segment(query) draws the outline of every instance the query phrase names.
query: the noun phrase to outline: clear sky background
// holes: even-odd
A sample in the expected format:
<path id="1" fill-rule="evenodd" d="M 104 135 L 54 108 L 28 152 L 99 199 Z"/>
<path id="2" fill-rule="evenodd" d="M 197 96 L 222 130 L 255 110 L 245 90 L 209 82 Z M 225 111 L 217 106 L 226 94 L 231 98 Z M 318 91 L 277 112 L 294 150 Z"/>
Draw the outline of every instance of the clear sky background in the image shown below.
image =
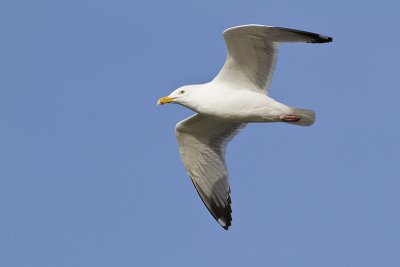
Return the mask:
<path id="1" fill-rule="evenodd" d="M 399 1 L 84 1 L 0 1 L 0 266 L 304 266 L 400 266 L 400 126 L 400 93 L 399 80 L 400 62 Z M 317 111 L 317 122 L 311 127 L 300 127 L 284 124 L 265 124 L 249 125 L 229 144 L 227 156 L 232 191 L 233 225 L 227 232 L 216 223 L 199 198 L 181 163 L 174 133 L 175 124 L 192 113 L 179 105 L 156 106 L 156 100 L 184 84 L 209 82 L 224 64 L 226 52 L 222 32 L 227 27 L 253 23 L 295 28 L 332 36 L 335 42 L 328 44 L 291 44 L 282 46 L 271 89 L 271 96 L 284 103 Z"/>

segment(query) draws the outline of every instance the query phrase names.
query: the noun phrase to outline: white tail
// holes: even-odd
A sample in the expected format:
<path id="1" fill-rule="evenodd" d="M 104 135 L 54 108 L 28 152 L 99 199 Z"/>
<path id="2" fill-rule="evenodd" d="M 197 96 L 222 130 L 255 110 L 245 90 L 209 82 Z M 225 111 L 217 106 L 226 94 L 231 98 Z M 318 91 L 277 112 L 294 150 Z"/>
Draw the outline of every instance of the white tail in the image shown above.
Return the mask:
<path id="1" fill-rule="evenodd" d="M 313 124 L 315 120 L 315 112 L 311 110 L 304 109 L 300 109 L 294 108 L 293 110 L 295 115 L 297 115 L 301 117 L 301 118 L 299 121 L 295 122 L 289 122 L 287 123 L 303 126 L 309 126 Z"/>

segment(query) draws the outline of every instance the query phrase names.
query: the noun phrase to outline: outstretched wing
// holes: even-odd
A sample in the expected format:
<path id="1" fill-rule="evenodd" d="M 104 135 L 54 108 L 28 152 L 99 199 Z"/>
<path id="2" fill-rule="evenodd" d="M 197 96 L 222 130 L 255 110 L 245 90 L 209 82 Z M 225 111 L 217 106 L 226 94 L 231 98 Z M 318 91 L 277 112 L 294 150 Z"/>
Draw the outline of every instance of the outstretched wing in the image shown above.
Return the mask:
<path id="1" fill-rule="evenodd" d="M 318 43 L 331 42 L 332 38 L 314 33 L 285 28 L 259 25 L 244 25 L 227 29 L 223 33 L 227 48 L 227 58 L 225 63 L 219 74 L 215 78 L 213 82 L 227 83 L 234 84 L 236 88 L 244 88 L 267 93 L 268 89 L 274 70 L 278 51 L 277 47 L 280 42 L 297 42 Z"/>
<path id="2" fill-rule="evenodd" d="M 207 116 L 196 114 L 178 123 L 176 127 L 176 135 L 182 161 L 198 193 L 205 205 L 213 216 L 223 228 L 227 230 L 232 221 L 231 210 L 230 188 L 228 178 L 228 174 L 225 162 L 225 157 L 226 147 L 228 143 L 246 124 L 234 123 L 229 123 L 213 119 Z"/>

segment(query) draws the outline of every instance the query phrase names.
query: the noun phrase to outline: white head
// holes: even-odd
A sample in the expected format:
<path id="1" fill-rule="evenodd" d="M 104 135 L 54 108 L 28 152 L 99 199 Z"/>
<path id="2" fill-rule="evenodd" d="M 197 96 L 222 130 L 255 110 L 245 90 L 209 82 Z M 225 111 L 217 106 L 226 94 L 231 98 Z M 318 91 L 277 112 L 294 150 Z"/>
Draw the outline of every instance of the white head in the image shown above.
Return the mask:
<path id="1" fill-rule="evenodd" d="M 195 109 L 194 103 L 195 105 L 195 99 L 194 95 L 196 94 L 197 85 L 187 85 L 179 88 L 175 90 L 168 96 L 158 99 L 157 104 L 157 105 L 161 105 L 169 103 L 172 103 L 179 104 L 186 107 L 191 109 Z"/>

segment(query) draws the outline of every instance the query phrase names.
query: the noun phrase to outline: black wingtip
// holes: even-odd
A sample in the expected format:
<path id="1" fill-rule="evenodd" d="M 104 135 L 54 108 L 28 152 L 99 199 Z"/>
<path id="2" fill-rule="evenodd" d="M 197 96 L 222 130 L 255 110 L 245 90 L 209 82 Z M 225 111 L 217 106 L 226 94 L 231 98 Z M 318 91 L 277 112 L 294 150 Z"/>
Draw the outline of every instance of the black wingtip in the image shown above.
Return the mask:
<path id="1" fill-rule="evenodd" d="M 231 225 L 231 221 L 226 221 L 222 218 L 218 218 L 220 219 L 217 219 L 217 221 L 223 229 L 228 230 Z"/>
<path id="2" fill-rule="evenodd" d="M 210 213 L 213 217 L 218 223 L 222 227 L 226 230 L 231 226 L 232 218 L 232 214 L 231 216 L 232 210 L 230 204 L 232 203 L 230 195 L 229 194 L 227 200 L 227 204 L 226 206 L 222 208 L 217 205 L 215 201 L 211 201 L 205 194 L 200 187 L 198 187 L 193 179 L 191 179 L 194 186 L 200 198 Z M 228 191 L 230 192 L 230 187 Z"/>
<path id="3" fill-rule="evenodd" d="M 328 36 L 322 35 L 318 35 L 318 38 L 316 39 L 311 41 L 310 43 L 325 43 L 332 42 L 333 40 L 333 38 Z"/>
<path id="4" fill-rule="evenodd" d="M 308 39 L 307 43 L 323 43 L 332 42 L 333 40 L 333 38 L 328 36 L 311 32 L 294 29 L 279 27 L 274 27 L 274 29 L 281 30 L 285 31 L 290 32 L 301 35 L 307 38 Z"/>
<path id="5" fill-rule="evenodd" d="M 230 204 L 231 206 L 232 201 L 230 196 L 228 196 L 227 200 L 228 204 L 225 208 L 222 213 L 219 213 L 219 216 L 214 216 L 213 214 L 214 217 L 221 226 L 223 228 L 226 230 L 228 230 L 231 225 L 232 221 L 232 210 Z"/>

